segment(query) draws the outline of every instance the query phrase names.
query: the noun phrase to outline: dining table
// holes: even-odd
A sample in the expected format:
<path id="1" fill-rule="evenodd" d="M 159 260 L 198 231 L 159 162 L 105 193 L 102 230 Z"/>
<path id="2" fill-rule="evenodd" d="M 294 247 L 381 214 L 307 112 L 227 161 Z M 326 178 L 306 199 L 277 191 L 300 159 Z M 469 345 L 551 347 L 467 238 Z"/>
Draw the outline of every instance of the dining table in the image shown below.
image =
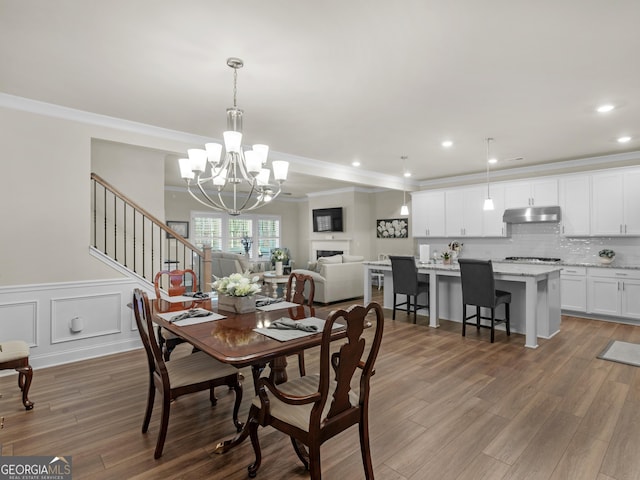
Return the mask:
<path id="1" fill-rule="evenodd" d="M 329 309 L 295 304 L 288 302 L 271 303 L 264 307 L 251 312 L 241 314 L 219 309 L 216 299 L 208 298 L 192 299 L 188 298 L 176 299 L 159 298 L 152 301 L 152 314 L 154 323 L 183 339 L 194 347 L 220 361 L 241 368 L 250 366 L 256 395 L 258 380 L 266 367 L 270 367 L 270 378 L 274 383 L 279 384 L 287 381 L 287 365 L 286 356 L 320 345 L 322 337 L 322 328 L 294 339 L 283 341 L 271 337 L 268 328 L 275 321 L 284 318 L 296 321 L 320 320 L 320 326 L 326 318 Z M 185 325 L 171 319 L 190 309 L 203 309 L 212 313 L 212 317 L 203 317 L 201 322 L 197 318 Z M 248 435 L 248 427 L 246 421 L 243 430 L 232 439 L 219 443 L 216 448 L 216 453 L 223 453 L 242 442 Z M 331 338 L 337 339 L 346 337 L 346 329 L 338 324 Z"/>

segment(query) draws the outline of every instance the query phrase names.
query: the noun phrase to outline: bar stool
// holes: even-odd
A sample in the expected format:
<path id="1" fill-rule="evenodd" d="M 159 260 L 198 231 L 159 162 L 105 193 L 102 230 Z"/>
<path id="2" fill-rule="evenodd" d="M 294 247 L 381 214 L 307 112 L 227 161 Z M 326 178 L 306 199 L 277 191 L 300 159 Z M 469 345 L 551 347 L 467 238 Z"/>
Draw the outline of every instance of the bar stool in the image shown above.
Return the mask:
<path id="1" fill-rule="evenodd" d="M 401 306 L 406 305 L 407 315 L 412 307 L 412 296 L 414 300 L 413 303 L 414 323 L 416 323 L 417 317 L 417 310 L 421 308 L 428 308 L 429 298 L 429 282 L 419 280 L 415 258 L 412 256 L 393 256 L 389 255 L 392 266 L 393 290 L 393 314 L 392 319 L 395 320 L 396 309 Z M 425 292 L 427 296 L 427 301 L 425 305 L 419 305 L 417 299 L 419 294 Z M 397 305 L 397 295 L 406 295 L 406 301 Z"/>
<path id="2" fill-rule="evenodd" d="M 463 303 L 462 336 L 466 336 L 466 324 L 475 325 L 478 330 L 482 327 L 491 329 L 491 343 L 494 342 L 496 323 L 505 323 L 507 335 L 510 336 L 510 309 L 511 293 L 495 289 L 495 280 L 491 260 L 463 259 L 458 259 L 460 267 Z M 495 308 L 501 304 L 505 304 L 505 319 L 495 319 Z M 481 316 L 480 307 L 491 308 L 491 317 Z M 476 306 L 476 313 L 467 317 L 466 312 L 467 305 Z M 491 321 L 490 325 L 481 324 L 482 319 Z M 475 318 L 476 322 L 467 321 Z"/>

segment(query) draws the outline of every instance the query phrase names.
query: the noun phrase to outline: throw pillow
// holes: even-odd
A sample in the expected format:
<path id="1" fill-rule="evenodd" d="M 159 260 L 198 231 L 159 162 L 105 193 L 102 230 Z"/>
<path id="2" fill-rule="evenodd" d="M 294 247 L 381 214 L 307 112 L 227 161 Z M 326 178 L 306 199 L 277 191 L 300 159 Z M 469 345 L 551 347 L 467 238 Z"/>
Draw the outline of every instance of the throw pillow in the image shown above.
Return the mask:
<path id="1" fill-rule="evenodd" d="M 363 256 L 349 255 L 343 255 L 343 262 L 346 263 L 360 262 L 364 261 L 364 257 Z"/>
<path id="2" fill-rule="evenodd" d="M 333 255 L 335 256 L 327 257 L 322 257 L 318 258 L 317 265 L 318 263 L 318 268 L 325 264 L 339 264 L 343 262 L 343 256 L 341 255 Z"/>

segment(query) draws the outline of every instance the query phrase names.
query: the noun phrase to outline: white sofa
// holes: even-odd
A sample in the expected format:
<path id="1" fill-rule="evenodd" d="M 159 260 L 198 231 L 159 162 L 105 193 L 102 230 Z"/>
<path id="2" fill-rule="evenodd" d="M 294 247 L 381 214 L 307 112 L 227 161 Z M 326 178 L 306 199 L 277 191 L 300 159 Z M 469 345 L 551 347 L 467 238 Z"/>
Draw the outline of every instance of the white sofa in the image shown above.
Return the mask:
<path id="1" fill-rule="evenodd" d="M 317 262 L 309 262 L 309 269 L 296 269 L 292 271 L 310 275 L 314 279 L 315 287 L 314 301 L 324 304 L 363 296 L 364 292 L 364 282 L 363 277 L 364 268 L 362 263 L 365 258 L 361 256 L 345 255 L 337 255 L 330 257 L 320 257 Z"/>

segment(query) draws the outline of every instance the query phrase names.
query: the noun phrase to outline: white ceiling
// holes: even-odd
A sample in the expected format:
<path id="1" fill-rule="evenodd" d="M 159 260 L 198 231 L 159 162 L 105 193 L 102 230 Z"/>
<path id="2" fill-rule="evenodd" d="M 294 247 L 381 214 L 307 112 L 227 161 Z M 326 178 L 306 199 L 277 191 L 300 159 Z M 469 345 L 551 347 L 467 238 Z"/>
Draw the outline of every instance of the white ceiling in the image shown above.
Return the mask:
<path id="1" fill-rule="evenodd" d="M 491 150 L 501 160 L 496 170 L 640 150 L 640 63 L 635 56 L 640 45 L 640 0 L 408 0 L 250 1 L 170 0 L 0 0 L 0 92 L 217 139 L 225 128 L 225 109 L 232 105 L 233 75 L 225 60 L 232 55 L 244 59 L 245 67 L 238 74 L 238 107 L 245 109 L 245 142 L 269 144 L 274 154 L 291 158 L 293 175 L 284 190 L 295 193 L 335 188 L 345 182 L 396 188 L 402 183 L 402 155 L 409 156 L 405 167 L 413 173 L 410 184 L 451 176 L 484 172 L 487 135 L 496 138 Z M 618 107 L 608 114 L 595 114 L 595 107 L 609 101 Z M 621 134 L 634 137 L 624 145 L 615 141 Z M 448 150 L 440 145 L 445 138 L 455 142 Z M 349 165 L 356 159 L 362 163 L 358 170 Z M 524 160 L 504 161 L 518 156 Z"/>

